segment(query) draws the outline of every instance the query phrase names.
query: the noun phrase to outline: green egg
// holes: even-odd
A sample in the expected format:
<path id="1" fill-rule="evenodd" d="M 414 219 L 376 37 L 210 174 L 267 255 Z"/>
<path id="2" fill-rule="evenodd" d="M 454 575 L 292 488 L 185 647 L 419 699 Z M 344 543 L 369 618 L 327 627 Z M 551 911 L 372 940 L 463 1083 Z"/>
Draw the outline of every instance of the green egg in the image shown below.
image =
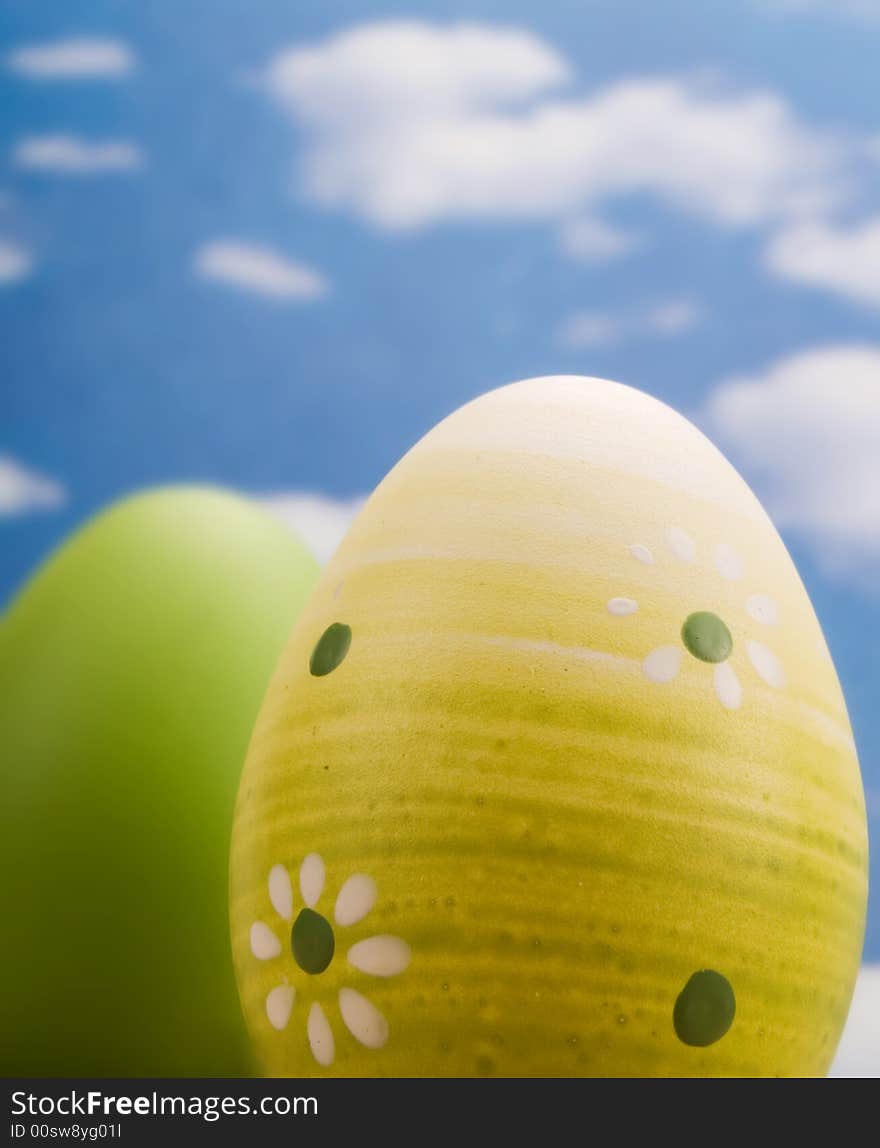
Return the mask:
<path id="1" fill-rule="evenodd" d="M 252 1068 L 234 980 L 228 933 L 227 871 L 232 814 L 240 771 L 259 704 L 284 641 L 317 577 L 317 564 L 292 532 L 250 501 L 206 488 L 167 488 L 121 502 L 84 527 L 45 564 L 12 604 L 0 626 L 0 918 L 4 924 L 0 962 L 0 1074 L 22 1076 L 242 1076 Z"/>

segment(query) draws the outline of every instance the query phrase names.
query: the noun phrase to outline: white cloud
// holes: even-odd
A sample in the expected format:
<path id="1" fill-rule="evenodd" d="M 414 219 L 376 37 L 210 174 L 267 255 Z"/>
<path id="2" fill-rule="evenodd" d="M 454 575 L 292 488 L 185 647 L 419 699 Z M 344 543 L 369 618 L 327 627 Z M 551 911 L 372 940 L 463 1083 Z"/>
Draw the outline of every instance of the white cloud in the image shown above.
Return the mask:
<path id="1" fill-rule="evenodd" d="M 703 413 L 708 429 L 755 481 L 778 525 L 801 534 L 814 550 L 819 562 L 830 572 L 868 586 L 876 585 L 880 542 L 880 346 L 841 345 L 815 349 L 787 357 L 754 376 L 725 381 L 713 392 Z"/>
<path id="2" fill-rule="evenodd" d="M 327 294 L 329 287 L 325 277 L 312 268 L 288 258 L 268 247 L 248 244 L 230 240 L 218 240 L 206 244 L 197 251 L 194 262 L 196 273 L 202 278 L 215 281 L 278 301 L 313 301 Z"/>
<path id="3" fill-rule="evenodd" d="M 683 334 L 698 324 L 702 318 L 701 308 L 692 300 L 683 298 L 666 300 L 643 309 L 624 314 L 587 310 L 577 311 L 567 317 L 559 327 L 558 342 L 570 349 L 594 349 L 611 346 L 627 340 L 674 337 Z"/>
<path id="4" fill-rule="evenodd" d="M 579 262 L 601 264 L 620 258 L 633 252 L 641 246 L 643 241 L 640 236 L 611 226 L 599 219 L 587 217 L 566 222 L 561 228 L 559 238 L 561 248 L 570 257 Z"/>
<path id="5" fill-rule="evenodd" d="M 575 311 L 561 321 L 558 336 L 562 347 L 566 347 L 570 350 L 596 350 L 602 347 L 612 347 L 623 339 L 623 325 L 620 319 L 603 311 Z"/>
<path id="6" fill-rule="evenodd" d="M 19 169 L 70 176 L 79 176 L 106 173 L 121 173 L 139 169 L 143 163 L 142 153 L 135 144 L 122 140 L 95 142 L 64 135 L 50 135 L 25 138 L 17 143 L 13 152 L 13 162 Z"/>
<path id="7" fill-rule="evenodd" d="M 55 481 L 28 469 L 9 456 L 0 455 L 0 517 L 11 517 L 37 511 L 56 509 L 66 501 L 66 494 L 63 487 Z"/>
<path id="8" fill-rule="evenodd" d="M 16 245 L 0 237 L 0 286 L 18 281 L 28 276 L 32 269 L 32 260 L 28 252 Z"/>
<path id="9" fill-rule="evenodd" d="M 766 253 L 766 262 L 769 269 L 778 276 L 810 286 L 825 289 L 874 308 L 880 308 L 880 214 L 857 226 L 848 229 L 821 222 L 805 222 L 780 232 L 769 244 Z"/>
<path id="10" fill-rule="evenodd" d="M 566 317 L 560 325 L 558 333 L 558 340 L 561 345 L 572 350 L 589 349 L 596 349 L 613 345 L 619 342 L 623 334 L 623 325 L 617 317 L 608 313 L 596 311 L 580 310 Z"/>
<path id="11" fill-rule="evenodd" d="M 321 494 L 295 491 L 264 495 L 260 500 L 265 507 L 295 530 L 320 562 L 325 564 L 335 551 L 347 531 L 349 526 L 366 501 L 365 497 L 357 497 L 346 500 L 337 500 Z"/>
<path id="12" fill-rule="evenodd" d="M 7 55 L 7 65 L 10 70 L 29 79 L 45 81 L 62 80 L 117 79 L 130 73 L 135 67 L 134 55 L 126 44 L 118 40 L 83 36 L 47 43 L 25 45 Z"/>
<path id="13" fill-rule="evenodd" d="M 702 320 L 702 309 L 695 301 L 688 299 L 672 299 L 657 305 L 650 310 L 645 317 L 645 328 L 659 335 L 674 336 L 690 330 Z"/>
<path id="14" fill-rule="evenodd" d="M 759 6 L 784 15 L 799 15 L 815 13 L 872 20 L 880 18 L 880 0 L 758 0 Z"/>
<path id="15" fill-rule="evenodd" d="M 470 111 L 499 106 L 514 106 L 569 79 L 569 66 L 558 53 L 527 30 L 467 23 L 444 26 L 417 21 L 367 23 L 342 31 L 320 44 L 284 51 L 271 62 L 264 78 L 270 90 L 308 121 L 327 125 L 389 117 L 397 120 Z M 410 99 L 406 106 L 399 105 L 402 93 Z"/>
<path id="16" fill-rule="evenodd" d="M 731 92 L 693 78 L 638 79 L 614 84 L 585 97 L 558 94 L 571 75 L 566 60 L 529 32 L 474 24 L 440 25 L 388 22 L 350 28 L 317 45 L 294 48 L 272 59 L 261 79 L 265 91 L 292 116 L 305 135 L 300 184 L 312 202 L 350 212 L 386 229 L 418 228 L 449 219 L 544 219 L 567 225 L 615 197 L 641 192 L 725 226 L 761 225 L 830 207 L 844 192 L 838 145 L 801 125 L 781 98 L 768 92 Z"/>
<path id="17" fill-rule="evenodd" d="M 865 965 L 861 970 L 848 1020 L 830 1073 L 830 1077 L 873 1078 L 880 1076 L 880 965 Z"/>

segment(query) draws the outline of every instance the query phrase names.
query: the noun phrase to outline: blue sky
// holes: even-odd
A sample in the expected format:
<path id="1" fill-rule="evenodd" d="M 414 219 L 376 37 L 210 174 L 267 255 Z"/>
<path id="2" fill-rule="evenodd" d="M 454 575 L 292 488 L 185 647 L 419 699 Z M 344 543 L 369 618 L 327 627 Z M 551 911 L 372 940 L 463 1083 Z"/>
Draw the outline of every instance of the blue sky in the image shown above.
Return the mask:
<path id="1" fill-rule="evenodd" d="M 828 635 L 854 721 L 874 831 L 880 823 L 880 674 L 880 129 L 875 68 L 880 48 L 880 0 L 569 0 L 398 4 L 217 0 L 154 0 L 150 5 L 2 0 L 0 14 L 0 600 L 5 600 L 63 536 L 97 508 L 139 486 L 181 480 L 216 481 L 273 499 L 327 548 L 354 504 L 433 423 L 473 395 L 516 378 L 555 373 L 597 374 L 640 386 L 696 419 L 743 470 L 782 528 Z M 880 909 L 874 898 L 865 956 L 880 960 Z"/>

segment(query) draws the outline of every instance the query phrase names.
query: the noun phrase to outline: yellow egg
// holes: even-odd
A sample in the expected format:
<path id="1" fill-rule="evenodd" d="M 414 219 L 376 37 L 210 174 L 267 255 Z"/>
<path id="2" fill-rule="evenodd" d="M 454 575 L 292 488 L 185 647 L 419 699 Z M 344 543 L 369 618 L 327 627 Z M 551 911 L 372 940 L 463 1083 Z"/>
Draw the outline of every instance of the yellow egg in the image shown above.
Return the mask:
<path id="1" fill-rule="evenodd" d="M 240 993 L 254 1047 L 267 1074 L 301 1076 L 824 1075 L 847 1015 L 862 946 L 867 890 L 866 818 L 859 769 L 843 697 L 812 606 L 777 532 L 744 481 L 699 431 L 665 405 L 632 389 L 596 379 L 561 377 L 524 381 L 480 397 L 438 425 L 386 477 L 354 524 L 296 625 L 264 704 L 249 752 L 238 801 L 231 860 L 232 939 Z"/>

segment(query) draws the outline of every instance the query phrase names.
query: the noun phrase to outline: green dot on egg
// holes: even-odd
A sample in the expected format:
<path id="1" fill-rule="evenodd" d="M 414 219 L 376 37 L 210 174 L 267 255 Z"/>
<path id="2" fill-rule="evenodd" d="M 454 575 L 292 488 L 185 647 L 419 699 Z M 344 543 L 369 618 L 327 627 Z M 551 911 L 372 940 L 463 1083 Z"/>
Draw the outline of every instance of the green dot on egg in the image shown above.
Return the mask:
<path id="1" fill-rule="evenodd" d="M 736 1007 L 734 991 L 727 978 L 714 970 L 704 969 L 693 974 L 676 1000 L 673 1013 L 673 1023 L 677 1035 L 684 1044 L 697 1047 L 703 1047 L 713 1044 L 725 1035 L 733 1023 Z"/>
<path id="2" fill-rule="evenodd" d="M 719 663 L 724 661 L 732 654 L 733 642 L 729 629 L 719 616 L 709 611 L 701 611 L 690 614 L 682 626 L 681 635 L 685 646 L 692 655 L 702 661 L 712 663 Z"/>
<path id="3" fill-rule="evenodd" d="M 299 914 L 291 929 L 291 946 L 296 963 L 307 973 L 316 974 L 323 972 L 331 962 L 335 949 L 335 940 L 332 926 L 322 915 L 309 908 L 304 908 Z"/>
<path id="4" fill-rule="evenodd" d="M 327 675 L 337 668 L 347 655 L 351 643 L 352 633 L 350 626 L 343 623 L 333 622 L 324 632 L 314 648 L 310 660 L 310 671 L 312 675 L 318 677 Z"/>

